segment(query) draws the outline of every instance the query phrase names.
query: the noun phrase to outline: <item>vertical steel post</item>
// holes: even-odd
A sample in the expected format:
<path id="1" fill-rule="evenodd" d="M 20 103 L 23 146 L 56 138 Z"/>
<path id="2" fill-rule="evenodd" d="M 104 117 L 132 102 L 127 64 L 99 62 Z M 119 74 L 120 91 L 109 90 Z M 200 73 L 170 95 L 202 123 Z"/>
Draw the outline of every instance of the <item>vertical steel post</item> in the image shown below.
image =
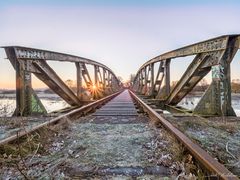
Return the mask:
<path id="1" fill-rule="evenodd" d="M 148 81 L 147 77 L 148 79 L 147 74 L 147 68 L 149 67 L 145 67 L 144 70 L 144 88 L 142 93 L 145 95 L 147 91 L 147 86 Z"/>
<path id="2" fill-rule="evenodd" d="M 141 69 L 140 72 L 140 87 L 138 91 L 141 95 L 143 87 L 144 86 L 143 81 L 144 80 L 143 75 L 143 69 Z"/>
<path id="3" fill-rule="evenodd" d="M 155 88 L 154 87 L 154 63 L 153 63 L 150 65 L 151 69 L 151 89 L 150 96 L 153 96 Z"/>
<path id="4" fill-rule="evenodd" d="M 16 109 L 14 115 L 19 116 L 27 116 L 32 114 L 32 92 L 31 77 L 31 73 L 23 70 L 21 63 L 17 62 L 16 63 Z M 27 63 L 26 61 L 25 64 Z"/>
<path id="5" fill-rule="evenodd" d="M 166 87 L 165 91 L 166 90 L 165 92 L 167 97 L 170 93 L 170 65 L 171 59 L 166 59 L 165 66 L 165 72 L 164 70 L 165 76 L 165 89 Z"/>
<path id="6" fill-rule="evenodd" d="M 113 92 L 112 82 L 111 77 L 111 75 L 109 71 L 108 72 L 108 86 L 111 92 Z"/>
<path id="7" fill-rule="evenodd" d="M 231 104 L 231 85 L 230 68 L 230 64 L 239 47 L 239 42 L 237 38 L 233 37 L 228 40 L 228 45 L 222 56 L 219 56 L 218 64 L 211 67 L 212 69 L 212 82 L 203 96 L 195 108 L 194 111 L 195 114 L 217 116 L 236 116 Z"/>
<path id="8" fill-rule="evenodd" d="M 103 68 L 103 88 L 105 91 L 106 87 L 106 70 L 107 69 Z"/>
<path id="9" fill-rule="evenodd" d="M 26 67 L 29 65 L 27 61 L 21 61 L 18 59 L 17 59 L 14 48 L 5 48 L 5 52 L 6 52 L 8 58 L 15 69 L 16 73 L 16 108 L 14 114 L 16 116 L 27 116 L 32 114 L 32 92 L 31 77 L 31 73 L 24 70 L 24 67 Z"/>
<path id="10" fill-rule="evenodd" d="M 82 99 L 82 67 L 81 63 L 76 62 L 75 65 L 76 65 L 77 73 L 76 72 L 77 76 L 77 95 L 79 99 Z"/>
<path id="11" fill-rule="evenodd" d="M 98 66 L 94 65 L 94 75 L 95 79 L 94 77 L 95 82 L 95 86 L 98 87 Z"/>

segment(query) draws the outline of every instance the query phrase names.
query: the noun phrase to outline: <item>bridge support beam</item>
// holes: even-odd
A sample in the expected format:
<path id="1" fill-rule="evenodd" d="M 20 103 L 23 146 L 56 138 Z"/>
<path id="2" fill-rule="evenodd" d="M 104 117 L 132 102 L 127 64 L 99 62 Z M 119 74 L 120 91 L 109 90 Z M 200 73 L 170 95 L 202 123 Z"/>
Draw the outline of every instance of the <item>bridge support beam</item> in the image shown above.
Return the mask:
<path id="1" fill-rule="evenodd" d="M 166 59 L 165 62 L 165 89 L 166 87 L 165 92 L 165 96 L 167 97 L 170 93 L 170 65 L 171 59 Z"/>
<path id="2" fill-rule="evenodd" d="M 136 91 L 137 93 L 141 93 L 143 85 L 143 79 L 142 70 L 140 70 L 139 73 L 138 77 L 137 75 L 138 79 L 137 78 L 138 85 Z"/>
<path id="3" fill-rule="evenodd" d="M 232 59 L 240 47 L 240 34 L 235 35 L 228 35 L 222 36 L 186 46 L 163 54 L 155 57 L 149 60 L 141 66 L 137 72 L 132 84 L 133 89 L 139 93 L 145 95 L 149 95 L 155 100 L 156 104 L 164 108 L 164 105 L 174 107 L 188 94 L 192 91 L 203 78 L 212 70 L 212 82 L 207 90 L 194 110 L 194 113 L 205 116 L 234 116 L 235 113 L 231 105 L 231 89 L 230 66 Z M 171 91 L 170 89 L 170 61 L 175 58 L 189 56 L 191 55 L 195 55 L 195 57 L 183 75 Z M 159 67 L 156 73 L 156 77 L 155 78 L 152 66 L 156 63 L 159 63 Z"/>
<path id="4" fill-rule="evenodd" d="M 106 86 L 106 81 L 107 83 L 106 79 L 107 81 L 106 76 L 106 70 L 107 69 L 103 68 L 103 90 L 106 96 L 108 94 Z"/>
<path id="5" fill-rule="evenodd" d="M 31 88 L 32 88 L 31 81 L 31 73 L 24 71 L 19 63 L 18 63 L 16 67 L 16 110 L 14 114 L 18 116 L 19 115 L 24 116 L 31 115 L 32 110 L 31 105 L 31 95 L 32 97 Z"/>
<path id="6" fill-rule="evenodd" d="M 172 91 L 168 97 L 165 104 L 176 105 L 192 90 L 195 86 L 210 70 L 209 66 L 204 68 L 203 66 L 206 61 L 210 61 L 210 59 L 208 55 L 203 53 L 197 55 L 187 69 L 181 78 L 175 86 Z"/>
<path id="7" fill-rule="evenodd" d="M 77 95 L 80 101 L 81 99 L 82 101 L 83 96 L 82 87 L 83 86 L 82 79 L 82 64 L 80 63 L 75 63 L 77 71 L 76 73 L 77 75 Z"/>
<path id="8" fill-rule="evenodd" d="M 161 87 L 164 76 L 164 71 L 163 62 L 160 62 L 159 65 L 157 73 L 155 82 L 153 87 L 154 95 L 153 93 L 154 99 L 156 96 L 156 98 L 160 96 L 160 92 L 159 94 Z M 156 88 L 157 86 L 157 90 Z"/>
<path id="9" fill-rule="evenodd" d="M 159 69 L 160 68 L 158 73 L 157 75 L 157 79 L 159 78 L 160 74 L 161 72 L 162 74 L 162 75 L 159 80 L 158 82 L 159 86 L 158 91 L 156 98 L 157 99 L 162 99 L 160 100 L 166 99 L 166 98 L 170 93 L 170 65 L 171 59 L 167 59 L 162 62 L 164 63 L 160 63 Z M 163 82 L 164 80 L 164 86 L 162 87 Z"/>
<path id="10" fill-rule="evenodd" d="M 236 116 L 236 115 L 231 105 L 231 86 L 230 81 L 231 83 L 230 75 L 229 70 L 230 72 L 230 65 L 217 65 L 212 67 L 212 82 L 208 89 L 207 90 L 194 110 L 194 114 L 207 115 L 207 116 L 211 115 L 216 116 Z"/>
<path id="11" fill-rule="evenodd" d="M 6 51 L 7 56 L 14 68 L 16 72 L 16 108 L 13 115 L 16 116 L 29 116 L 35 114 L 46 114 L 47 112 L 43 105 L 37 96 L 32 88 L 31 73 L 32 72 L 28 71 L 31 66 L 30 67 L 30 62 L 26 61 L 18 60 L 16 56 L 15 52 L 13 48 L 5 48 L 5 53 Z"/>
<path id="12" fill-rule="evenodd" d="M 230 64 L 239 47 L 239 43 L 237 39 L 235 38 L 230 38 L 228 43 L 228 47 L 225 51 L 223 55 L 220 59 L 218 65 L 212 66 L 212 82 L 208 89 L 207 90 L 194 110 L 194 113 L 197 114 L 209 116 L 236 116 L 231 104 L 231 85 L 230 68 Z"/>
<path id="13" fill-rule="evenodd" d="M 143 70 L 143 72 L 144 76 L 143 74 L 144 80 L 143 78 L 144 82 L 143 80 L 143 85 L 142 89 L 141 94 L 145 95 L 147 91 L 147 81 L 148 81 L 147 77 L 148 79 L 147 74 L 148 74 L 147 71 L 148 67 L 146 66 Z"/>
<path id="14" fill-rule="evenodd" d="M 150 67 L 151 71 L 151 77 L 150 84 L 151 82 L 150 86 L 149 95 L 152 97 L 154 94 L 155 87 L 154 89 L 155 85 L 154 87 L 154 63 L 153 63 L 150 65 L 151 69 Z"/>
<path id="15" fill-rule="evenodd" d="M 95 64 L 94 69 L 94 82 L 95 80 L 94 85 L 95 89 L 93 89 L 94 96 L 93 97 L 94 99 L 98 99 L 103 97 L 104 93 L 103 92 L 103 81 L 101 72 L 99 66 L 96 66 Z"/>
<path id="16" fill-rule="evenodd" d="M 109 89 L 114 89 L 114 91 L 121 89 L 120 84 L 118 79 L 111 69 L 104 65 L 95 61 L 86 58 L 55 52 L 44 50 L 15 46 L 11 46 L 7 47 L 4 47 L 8 58 L 11 63 L 16 71 L 16 106 L 15 115 L 20 116 L 26 116 L 38 113 L 46 113 L 46 110 L 32 88 L 31 76 L 31 72 L 39 79 L 43 82 L 53 91 L 69 104 L 73 106 L 80 106 L 84 104 L 89 102 L 94 95 L 92 90 L 95 89 L 95 94 L 101 94 L 101 96 L 98 95 L 96 99 L 103 97 L 103 89 L 106 85 L 105 73 L 108 72 L 108 83 Z M 49 65 L 47 62 L 48 61 L 55 61 L 68 62 L 75 63 L 77 74 L 77 92 L 75 95 L 74 89 L 70 88 L 57 74 Z M 86 64 L 89 66 L 94 66 L 95 70 L 95 86 L 98 88 L 94 88 L 93 83 L 87 68 Z M 100 68 L 105 69 L 103 70 L 104 76 Z"/>
<path id="17" fill-rule="evenodd" d="M 57 94 L 61 97 L 72 106 L 77 106 L 82 104 L 74 93 L 61 79 L 47 63 L 43 60 L 35 60 L 33 63 L 33 65 L 42 73 L 33 73 L 41 80 Z"/>

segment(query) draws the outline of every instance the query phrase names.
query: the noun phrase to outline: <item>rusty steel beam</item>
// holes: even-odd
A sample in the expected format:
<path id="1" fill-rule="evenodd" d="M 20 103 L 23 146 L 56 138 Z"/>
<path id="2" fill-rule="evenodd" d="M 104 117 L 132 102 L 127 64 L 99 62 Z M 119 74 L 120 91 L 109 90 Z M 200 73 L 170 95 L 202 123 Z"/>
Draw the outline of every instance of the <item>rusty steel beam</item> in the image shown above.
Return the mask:
<path id="1" fill-rule="evenodd" d="M 150 96 L 153 96 L 154 92 L 154 88 L 155 90 L 154 85 L 154 64 L 151 64 L 151 76 L 150 74 L 151 80 L 150 81 L 151 83 L 149 93 Z"/>
<path id="2" fill-rule="evenodd" d="M 212 70 L 213 74 L 218 74 L 219 78 L 212 78 L 213 81 L 208 90 L 202 98 L 194 111 L 195 113 L 205 115 L 225 115 L 230 116 L 235 114 L 231 106 L 231 87 L 230 68 L 230 64 L 233 58 L 240 46 L 240 35 L 226 35 L 215 38 L 187 46 L 168 52 L 149 60 L 140 67 L 133 82 L 133 87 L 137 84 L 139 84 L 139 90 L 142 94 L 149 95 L 145 93 L 145 88 L 148 87 L 148 76 L 146 76 L 147 71 L 147 67 L 154 66 L 155 63 L 164 63 L 163 75 L 159 81 L 161 67 L 159 67 L 156 78 L 155 84 L 150 86 L 151 96 L 154 98 L 168 105 L 176 105 L 196 86 L 198 82 Z M 189 56 L 191 55 L 196 55 L 194 59 L 171 92 L 170 91 L 170 60 L 179 57 Z M 161 87 L 163 79 L 165 80 L 165 86 Z M 159 89 L 155 89 L 159 83 Z M 154 79 L 154 77 L 150 77 L 150 79 Z"/>
<path id="3" fill-rule="evenodd" d="M 235 34 L 237 35 L 226 35 L 218 37 L 204 41 L 187 46 L 162 54 L 151 59 L 142 65 L 140 68 L 141 69 L 146 66 L 150 64 L 154 63 L 168 59 L 172 59 L 174 58 L 187 56 L 191 55 L 195 55 L 200 53 L 204 53 L 217 51 L 224 50 L 227 48 L 227 44 L 229 37 L 237 37 L 239 40 L 239 34 Z M 240 48 L 240 46 L 237 47 Z"/>
<path id="4" fill-rule="evenodd" d="M 108 85 L 111 89 L 111 87 L 112 80 L 110 72 L 108 70 L 108 78 L 107 76 L 108 80 Z M 112 89 L 111 90 L 112 92 Z"/>
<path id="5" fill-rule="evenodd" d="M 15 114 L 20 115 L 31 115 L 35 111 L 44 112 L 45 114 L 46 111 L 41 102 L 36 95 L 33 90 L 31 84 L 31 73 L 33 73 L 51 89 L 57 94 L 61 97 L 69 104 L 73 106 L 80 106 L 93 97 L 84 92 L 88 90 L 92 96 L 93 94 L 91 87 L 93 84 L 91 77 L 85 64 L 91 65 L 95 67 L 95 76 L 96 86 L 100 88 L 98 92 L 102 95 L 106 95 L 111 93 L 106 93 L 102 92 L 103 81 L 101 72 L 99 68 L 105 69 L 104 73 L 108 72 L 110 78 L 111 75 L 111 85 L 108 81 L 109 88 L 114 89 L 114 92 L 120 89 L 120 85 L 119 81 L 114 73 L 106 66 L 102 64 L 92 60 L 85 58 L 66 54 L 43 50 L 31 48 L 15 46 L 4 47 L 8 58 L 16 71 L 16 109 Z M 63 61 L 75 63 L 77 71 L 77 93 L 75 94 L 61 79 L 55 72 L 47 63 L 48 60 L 53 61 Z M 84 87 L 83 80 L 85 81 L 87 88 Z"/>
<path id="6" fill-rule="evenodd" d="M 100 88 L 102 88 L 103 84 L 102 73 L 101 75 L 100 67 L 98 66 L 94 66 L 95 81 L 95 85 Z"/>
<path id="7" fill-rule="evenodd" d="M 140 80 L 140 88 L 138 90 L 139 93 L 142 93 L 142 91 L 144 84 L 143 70 L 143 69 L 139 72 L 140 76 L 139 74 Z"/>
<path id="8" fill-rule="evenodd" d="M 77 95 L 80 100 L 82 99 L 82 89 L 83 85 L 82 78 L 82 64 L 80 63 L 75 63 L 76 67 L 76 71 L 77 83 Z"/>
<path id="9" fill-rule="evenodd" d="M 210 68 L 207 68 L 201 69 L 201 67 L 204 63 L 206 61 L 209 59 L 209 56 L 203 53 L 204 54 L 198 54 L 194 59 L 185 72 L 174 88 L 171 93 L 168 97 L 165 104 L 176 105 L 191 91 L 194 87 L 210 70 Z"/>
<path id="10" fill-rule="evenodd" d="M 224 35 L 226 36 L 222 36 L 204 41 L 180 48 L 163 54 L 155 57 L 151 59 L 141 66 L 143 67 L 149 64 L 153 63 L 167 59 L 171 59 L 174 58 L 187 56 L 191 55 L 195 55 L 201 53 L 211 52 L 216 51 L 223 50 L 227 48 L 227 44 L 229 37 L 230 36 L 234 36 L 236 35 Z"/>
<path id="11" fill-rule="evenodd" d="M 240 42 L 240 36 L 238 36 L 238 42 Z M 240 43 L 239 43 L 239 45 L 238 45 L 238 49 L 240 49 Z M 236 48 L 237 48 L 237 47 Z"/>
<path id="12" fill-rule="evenodd" d="M 165 89 L 166 87 L 165 92 L 165 96 L 169 95 L 170 93 L 170 65 L 171 59 L 166 59 L 165 66 L 165 72 L 164 70 L 165 76 Z"/>
<path id="13" fill-rule="evenodd" d="M 75 62 L 79 62 L 87 64 L 95 65 L 99 66 L 104 67 L 113 73 L 108 67 L 103 64 L 93 60 L 86 58 L 72 55 L 68 54 L 61 53 L 50 51 L 32 48 L 16 46 L 9 46 L 14 48 L 16 53 L 17 58 L 20 59 L 39 60 L 43 59 L 45 60 L 58 61 Z"/>
<path id="14" fill-rule="evenodd" d="M 29 67 L 29 63 L 28 62 L 20 61 L 16 58 L 15 52 L 13 48 L 8 48 L 6 49 L 5 49 L 7 56 L 10 61 L 16 72 L 16 108 L 13 115 L 16 116 L 23 116 L 42 113 L 40 114 L 46 114 L 47 112 L 43 105 L 37 96 L 32 88 L 31 79 L 31 73 L 23 70 L 27 67 Z"/>
<path id="15" fill-rule="evenodd" d="M 212 69 L 212 82 L 211 84 L 202 98 L 195 108 L 194 111 L 195 114 L 199 114 L 209 116 L 207 115 L 226 116 L 236 116 L 236 115 L 232 107 L 231 100 L 231 85 L 230 68 L 230 64 L 238 49 L 240 42 L 239 43 L 239 38 L 233 37 L 229 38 L 229 39 L 227 48 L 219 58 L 218 60 L 219 64 L 211 67 Z"/>
<path id="16" fill-rule="evenodd" d="M 164 71 L 163 62 L 160 62 L 159 65 L 157 73 L 155 82 L 153 88 L 154 93 L 153 95 L 154 97 L 159 96 L 160 92 L 160 90 L 164 76 Z M 158 86 L 157 90 L 156 90 L 156 86 Z M 154 92 L 156 91 L 156 93 Z"/>
<path id="17" fill-rule="evenodd" d="M 106 87 L 106 81 L 107 83 L 106 79 L 107 81 L 106 74 L 106 70 L 107 69 L 103 68 L 103 87 L 104 91 Z"/>
<path id="18" fill-rule="evenodd" d="M 32 60 L 43 60 L 56 61 L 75 62 L 79 62 L 92 65 L 96 65 L 102 67 L 103 67 L 113 74 L 116 78 L 117 80 L 117 78 L 111 69 L 109 68 L 105 65 L 96 61 L 86 58 L 68 54 L 51 51 L 38 49 L 34 48 L 25 47 L 17 46 L 3 46 L 3 48 L 13 48 L 15 52 L 17 59 Z"/>
<path id="19" fill-rule="evenodd" d="M 98 66 L 94 65 L 94 79 L 95 83 L 94 81 L 95 86 L 97 86 L 98 88 L 99 84 L 98 73 Z"/>
<path id="20" fill-rule="evenodd" d="M 36 76 L 37 77 L 47 85 L 57 94 L 61 97 L 72 106 L 77 106 L 81 105 L 81 103 L 77 96 L 74 93 L 61 79 L 48 64 L 44 61 L 40 60 L 37 60 L 33 62 L 33 65 L 42 73 L 34 73 Z"/>
<path id="21" fill-rule="evenodd" d="M 93 85 L 93 83 L 91 79 L 90 75 L 86 66 L 83 62 L 82 65 L 82 75 L 85 83 L 88 88 L 91 88 L 89 87 Z"/>
<path id="22" fill-rule="evenodd" d="M 160 62 L 159 71 L 157 75 L 158 82 L 157 80 L 156 84 L 157 82 L 159 86 L 157 92 L 156 99 L 157 99 L 161 100 L 166 98 L 169 95 L 170 91 L 170 64 L 171 60 L 169 59 L 165 60 Z M 160 73 L 162 73 L 162 75 L 159 80 L 159 77 Z M 162 88 L 163 80 L 164 81 L 164 85 Z"/>

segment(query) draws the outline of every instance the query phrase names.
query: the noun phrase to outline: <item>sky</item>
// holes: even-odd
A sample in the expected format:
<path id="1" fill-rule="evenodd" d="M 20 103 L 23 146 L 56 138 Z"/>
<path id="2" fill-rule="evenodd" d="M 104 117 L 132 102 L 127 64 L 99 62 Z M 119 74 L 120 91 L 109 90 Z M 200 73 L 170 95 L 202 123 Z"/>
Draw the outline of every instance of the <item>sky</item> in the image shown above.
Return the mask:
<path id="1" fill-rule="evenodd" d="M 151 58 L 174 49 L 211 38 L 227 34 L 236 34 L 240 33 L 239 13 L 240 5 L 240 0 L 203 0 L 199 1 L 191 0 L 170 0 L 166 1 L 154 0 L 123 0 L 119 1 L 101 0 L 90 0 L 84 1 L 78 0 L 44 0 L 40 1 L 22 0 L 9 0 L 5 1 L 0 1 L 0 46 L 16 45 L 37 48 L 72 54 L 92 59 L 102 63 L 111 68 L 117 76 L 121 76 L 125 80 L 129 79 L 130 74 L 134 74 L 142 64 Z M 10 63 L 6 58 L 4 50 L 0 48 L 0 88 L 15 88 L 15 73 Z M 55 63 L 51 62 L 50 64 L 63 80 L 72 79 L 74 80 L 76 75 L 74 64 L 68 63 Z M 178 79 L 187 67 L 193 57 L 173 59 L 171 66 L 171 80 L 173 81 Z M 240 54 L 238 53 L 235 57 L 232 63 L 232 79 L 240 78 Z M 34 78 L 33 85 L 38 88 L 45 86 Z"/>

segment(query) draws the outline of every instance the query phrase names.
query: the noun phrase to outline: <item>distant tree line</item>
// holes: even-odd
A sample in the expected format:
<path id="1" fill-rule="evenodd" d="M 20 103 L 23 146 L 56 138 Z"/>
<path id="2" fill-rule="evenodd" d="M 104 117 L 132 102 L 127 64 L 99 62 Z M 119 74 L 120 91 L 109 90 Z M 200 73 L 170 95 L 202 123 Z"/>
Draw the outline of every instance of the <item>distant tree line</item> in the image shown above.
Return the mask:
<path id="1" fill-rule="evenodd" d="M 209 86 L 209 84 L 206 79 L 203 78 L 193 89 L 192 92 L 205 92 Z M 232 94 L 233 93 L 240 93 L 240 79 L 233 79 L 231 83 Z M 178 82 L 179 81 L 172 81 L 171 85 L 171 89 L 173 89 Z"/>
<path id="2" fill-rule="evenodd" d="M 240 79 L 233 79 L 231 83 L 232 94 L 233 93 L 240 93 Z"/>

